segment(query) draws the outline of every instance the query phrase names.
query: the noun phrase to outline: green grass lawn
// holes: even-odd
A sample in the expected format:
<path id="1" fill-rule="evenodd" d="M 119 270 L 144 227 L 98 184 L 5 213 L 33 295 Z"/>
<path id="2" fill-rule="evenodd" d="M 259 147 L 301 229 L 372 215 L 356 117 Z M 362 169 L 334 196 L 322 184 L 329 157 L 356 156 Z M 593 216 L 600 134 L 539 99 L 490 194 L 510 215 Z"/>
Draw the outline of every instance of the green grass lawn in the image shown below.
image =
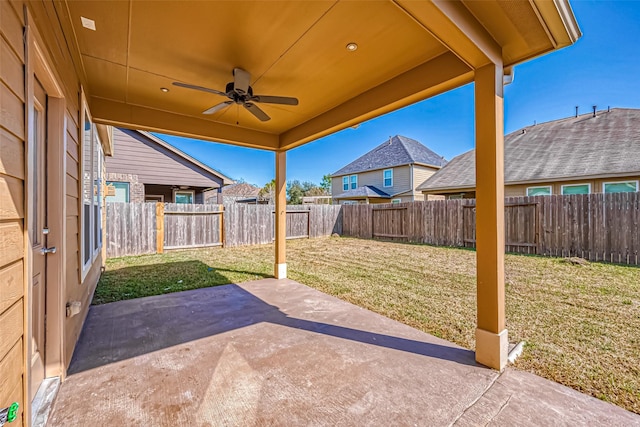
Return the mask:
<path id="1" fill-rule="evenodd" d="M 573 265 L 561 259 L 507 254 L 505 263 L 507 325 L 511 342 L 526 341 L 525 351 L 516 363 L 515 367 L 543 376 L 640 414 L 640 268 L 596 263 Z M 289 278 L 470 349 L 474 349 L 476 305 L 475 252 L 468 250 L 344 238 L 288 241 L 288 260 Z M 95 293 L 94 304 L 230 283 L 237 283 L 271 276 L 273 271 L 273 250 L 271 245 L 234 248 L 170 252 L 166 254 L 110 259 Z"/>

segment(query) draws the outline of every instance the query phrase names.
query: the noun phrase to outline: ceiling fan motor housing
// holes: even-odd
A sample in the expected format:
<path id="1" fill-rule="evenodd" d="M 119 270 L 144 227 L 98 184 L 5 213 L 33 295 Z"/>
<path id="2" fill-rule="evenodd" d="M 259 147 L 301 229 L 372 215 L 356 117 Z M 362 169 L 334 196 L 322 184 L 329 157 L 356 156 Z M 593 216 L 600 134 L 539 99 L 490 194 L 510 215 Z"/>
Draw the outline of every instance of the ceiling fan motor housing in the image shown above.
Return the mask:
<path id="1" fill-rule="evenodd" d="M 237 104 L 242 104 L 250 100 L 253 96 L 253 90 L 250 85 L 246 94 L 236 91 L 234 86 L 234 82 L 230 82 L 226 84 L 225 92 L 227 96 Z"/>

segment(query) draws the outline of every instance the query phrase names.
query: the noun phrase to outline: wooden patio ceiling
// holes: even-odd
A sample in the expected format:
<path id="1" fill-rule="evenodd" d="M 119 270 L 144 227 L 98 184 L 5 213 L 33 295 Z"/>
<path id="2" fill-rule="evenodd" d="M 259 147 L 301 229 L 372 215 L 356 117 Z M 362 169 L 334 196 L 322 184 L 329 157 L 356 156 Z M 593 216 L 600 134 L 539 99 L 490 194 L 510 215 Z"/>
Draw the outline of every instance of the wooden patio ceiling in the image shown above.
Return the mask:
<path id="1" fill-rule="evenodd" d="M 491 62 L 507 67 L 573 43 L 580 34 L 567 0 L 495 1 L 419 1 L 400 0 L 361 2 L 333 1 L 224 1 L 107 1 L 55 0 L 54 5 L 95 122 L 278 151 L 287 150 L 336 131 L 471 82 L 476 69 Z M 221 96 L 171 85 L 177 81 L 224 91 L 225 84 L 233 80 L 232 69 L 239 66 L 251 73 L 251 83 L 256 93 L 299 98 L 299 106 L 259 104 L 272 119 L 263 123 L 237 104 L 212 115 L 203 115 L 202 111 L 227 99 Z M 94 22 L 95 30 L 82 25 L 88 19 Z M 347 50 L 348 43 L 357 43 L 355 51 Z"/>

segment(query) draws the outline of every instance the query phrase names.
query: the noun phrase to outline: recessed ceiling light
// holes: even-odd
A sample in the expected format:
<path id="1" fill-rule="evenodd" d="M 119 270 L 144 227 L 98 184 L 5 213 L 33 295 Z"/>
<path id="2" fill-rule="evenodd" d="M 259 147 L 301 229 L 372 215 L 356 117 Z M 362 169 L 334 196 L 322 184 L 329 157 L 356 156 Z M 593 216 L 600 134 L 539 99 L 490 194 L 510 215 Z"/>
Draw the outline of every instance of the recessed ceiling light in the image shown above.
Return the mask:
<path id="1" fill-rule="evenodd" d="M 95 21 L 91 20 L 92 19 L 86 18 L 81 16 L 81 18 L 82 26 L 86 28 L 91 30 L 96 31 Z"/>
<path id="2" fill-rule="evenodd" d="M 346 49 L 349 51 L 353 52 L 353 51 L 357 50 L 358 46 L 356 43 L 351 42 L 346 45 Z"/>
<path id="3" fill-rule="evenodd" d="M 165 93 L 169 92 L 169 89 L 165 87 L 161 87 L 160 90 Z"/>

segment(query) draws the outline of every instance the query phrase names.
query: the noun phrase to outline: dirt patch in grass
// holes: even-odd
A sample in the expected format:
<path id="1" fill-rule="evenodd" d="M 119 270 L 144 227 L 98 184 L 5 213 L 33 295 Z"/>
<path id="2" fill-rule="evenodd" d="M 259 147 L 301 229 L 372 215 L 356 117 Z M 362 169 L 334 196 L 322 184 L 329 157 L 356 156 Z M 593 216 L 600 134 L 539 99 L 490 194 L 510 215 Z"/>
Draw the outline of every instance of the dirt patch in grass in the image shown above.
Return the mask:
<path id="1" fill-rule="evenodd" d="M 507 325 L 511 342 L 527 341 L 524 353 L 516 363 L 516 368 L 532 372 L 640 414 L 640 268 L 594 263 L 582 265 L 565 262 L 561 259 L 514 255 L 506 255 L 505 266 Z M 288 262 L 289 278 L 470 349 L 475 349 L 476 285 L 475 252 L 467 250 L 344 238 L 289 241 L 288 246 Z M 165 254 L 109 260 L 94 299 L 96 303 L 270 277 L 273 270 L 273 248 L 266 246 L 173 252 Z"/>

